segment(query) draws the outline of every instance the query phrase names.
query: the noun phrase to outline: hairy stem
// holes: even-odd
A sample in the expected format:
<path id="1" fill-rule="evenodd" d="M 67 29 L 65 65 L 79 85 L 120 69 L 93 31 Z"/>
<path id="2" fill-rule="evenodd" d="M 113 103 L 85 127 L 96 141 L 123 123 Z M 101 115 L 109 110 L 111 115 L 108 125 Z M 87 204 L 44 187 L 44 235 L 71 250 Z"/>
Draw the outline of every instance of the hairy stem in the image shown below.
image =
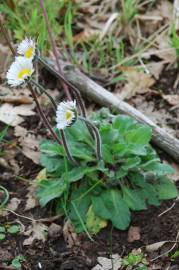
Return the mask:
<path id="1" fill-rule="evenodd" d="M 98 130 L 95 125 L 91 124 L 93 123 L 87 119 L 83 117 L 79 116 L 78 118 L 83 121 L 89 126 L 87 127 L 92 127 L 90 128 L 94 131 L 96 143 L 96 155 L 98 160 L 102 159 L 101 144 L 101 138 Z"/>
<path id="2" fill-rule="evenodd" d="M 76 98 L 79 104 L 83 117 L 87 118 L 86 117 L 86 112 L 84 103 L 80 93 L 78 89 L 72 84 L 66 80 L 64 76 L 60 73 L 54 70 L 55 69 L 51 67 L 45 60 L 38 56 L 38 59 L 39 63 L 40 63 L 50 71 L 57 79 L 61 80 L 71 88 L 74 92 L 76 96 Z"/>
<path id="3" fill-rule="evenodd" d="M 61 140 L 59 138 L 55 132 L 54 131 L 45 115 L 43 111 L 42 110 L 36 95 L 30 82 L 28 82 L 28 86 L 34 100 L 36 104 L 38 112 L 39 112 L 39 114 L 41 117 L 46 127 L 50 132 L 54 139 L 60 144 L 62 144 Z"/>
<path id="4" fill-rule="evenodd" d="M 58 79 L 61 80 L 67 84 L 72 89 L 75 94 L 75 96 L 80 107 L 82 115 L 85 119 L 87 117 L 86 115 L 86 111 L 85 106 L 83 100 L 79 91 L 75 86 L 65 79 L 65 77 L 61 74 L 53 69 L 45 60 L 38 56 L 38 61 Z M 85 121 L 85 123 L 86 125 L 93 139 L 94 139 L 94 135 L 93 131 Z"/>
<path id="5" fill-rule="evenodd" d="M 65 131 L 61 129 L 60 131 L 61 135 L 64 148 L 67 155 L 68 160 L 74 165 L 77 165 L 77 163 L 73 158 L 68 147 L 67 140 L 66 142 L 66 137 L 64 132 Z"/>
<path id="6" fill-rule="evenodd" d="M 59 73 L 62 74 L 62 72 L 59 61 L 58 56 L 58 54 L 56 44 L 54 39 L 53 36 L 49 21 L 44 2 L 44 0 L 40 0 L 40 4 L 43 14 L 44 18 L 47 28 L 48 33 L 50 40 L 50 41 L 52 48 L 53 53 L 55 57 L 56 62 Z M 68 85 L 64 82 L 62 83 L 64 90 L 65 94 L 67 98 L 67 99 L 72 100 L 69 90 Z"/>
<path id="7" fill-rule="evenodd" d="M 39 103 L 35 93 L 30 82 L 27 83 L 27 84 L 34 100 L 36 104 L 38 111 L 47 129 L 49 129 L 50 132 L 55 140 L 60 144 L 61 144 L 61 142 L 57 135 L 53 130 L 48 120 L 42 110 Z M 14 57 L 16 56 L 16 52 L 13 47 L 10 40 L 9 36 L 6 29 L 3 25 L 1 18 L 0 19 L 0 27 L 8 45 Z"/>
<path id="8" fill-rule="evenodd" d="M 31 78 L 30 80 L 36 87 L 40 89 L 40 92 L 45 94 L 49 99 L 51 102 L 53 106 L 54 111 L 56 114 L 57 106 L 57 105 L 55 101 L 49 93 L 48 95 L 48 93 L 44 87 L 33 79 Z"/>

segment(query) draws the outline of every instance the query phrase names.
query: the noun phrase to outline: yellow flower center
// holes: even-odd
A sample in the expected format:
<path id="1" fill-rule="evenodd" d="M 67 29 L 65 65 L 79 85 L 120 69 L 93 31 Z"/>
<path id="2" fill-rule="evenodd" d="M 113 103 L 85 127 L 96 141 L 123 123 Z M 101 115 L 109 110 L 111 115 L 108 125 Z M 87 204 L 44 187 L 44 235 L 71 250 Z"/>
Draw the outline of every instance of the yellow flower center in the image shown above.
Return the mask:
<path id="1" fill-rule="evenodd" d="M 65 116 L 67 121 L 70 121 L 72 117 L 72 112 L 71 111 L 67 111 Z"/>
<path id="2" fill-rule="evenodd" d="M 29 47 L 25 53 L 25 57 L 27 58 L 31 58 L 33 54 L 33 48 L 31 47 Z"/>
<path id="3" fill-rule="evenodd" d="M 18 74 L 18 79 L 22 79 L 31 75 L 31 70 L 29 69 L 23 68 Z"/>

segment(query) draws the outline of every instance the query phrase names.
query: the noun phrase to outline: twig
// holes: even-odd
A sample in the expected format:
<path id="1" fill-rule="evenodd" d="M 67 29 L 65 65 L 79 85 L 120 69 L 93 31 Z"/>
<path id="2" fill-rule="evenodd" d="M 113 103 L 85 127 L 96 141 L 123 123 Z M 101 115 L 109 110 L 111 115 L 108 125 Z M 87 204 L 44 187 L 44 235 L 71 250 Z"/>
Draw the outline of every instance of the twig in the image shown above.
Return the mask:
<path id="1" fill-rule="evenodd" d="M 59 61 L 58 56 L 57 48 L 53 36 L 49 21 L 44 2 L 44 0 L 40 0 L 40 4 L 43 14 L 45 22 L 47 27 L 48 35 L 49 35 L 50 41 L 52 48 L 53 53 L 55 57 L 56 62 L 58 69 L 59 73 L 62 74 L 62 72 Z M 67 98 L 67 99 L 71 100 L 72 99 L 68 88 L 67 84 L 63 82 L 62 84 L 64 89 L 65 94 Z"/>
<path id="2" fill-rule="evenodd" d="M 161 254 L 154 258 L 155 259 L 149 260 L 152 262 L 164 256 L 169 254 L 176 246 L 178 243 L 179 233 L 178 231 L 174 245 L 167 251 Z"/>
<path id="3" fill-rule="evenodd" d="M 167 213 L 168 212 L 173 209 L 173 208 L 176 204 L 176 203 L 179 199 L 179 197 L 177 197 L 177 198 L 171 206 L 157 216 L 160 217 Z"/>
<path id="4" fill-rule="evenodd" d="M 8 269 L 6 270 L 15 270 L 18 269 L 12 266 L 7 266 L 0 264 L 0 269 L 4 270 Z"/>
<path id="5" fill-rule="evenodd" d="M 10 209 L 6 208 L 4 208 L 4 210 L 9 212 L 13 214 L 18 217 L 26 219 L 33 222 L 48 222 L 50 223 L 58 219 L 62 216 L 61 214 L 54 216 L 46 218 L 36 219 L 31 218 L 23 215 L 21 215 Z"/>

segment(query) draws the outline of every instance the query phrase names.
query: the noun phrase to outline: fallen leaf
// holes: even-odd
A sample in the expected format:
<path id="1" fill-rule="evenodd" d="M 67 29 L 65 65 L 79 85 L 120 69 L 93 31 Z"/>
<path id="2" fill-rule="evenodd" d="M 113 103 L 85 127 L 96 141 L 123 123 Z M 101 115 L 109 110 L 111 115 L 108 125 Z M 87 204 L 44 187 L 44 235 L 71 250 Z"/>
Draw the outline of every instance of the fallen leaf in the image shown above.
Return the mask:
<path id="1" fill-rule="evenodd" d="M 118 270 L 120 269 L 122 265 L 122 261 L 121 257 L 117 254 L 113 254 L 111 257 L 111 259 L 109 259 L 105 257 L 98 257 L 97 259 L 98 263 L 94 268 L 93 266 L 92 270 L 109 270 L 113 269 L 114 270 Z"/>
<path id="2" fill-rule="evenodd" d="M 39 159 L 40 155 L 39 150 L 39 144 L 42 139 L 42 137 L 40 136 L 36 136 L 33 134 L 29 132 L 25 128 L 18 126 L 16 127 L 15 128 L 15 136 L 19 137 L 18 141 L 19 141 L 21 148 L 22 146 L 22 151 L 25 156 L 33 161 L 34 163 L 39 164 Z"/>
<path id="3" fill-rule="evenodd" d="M 28 192 L 26 195 L 26 199 L 27 197 L 25 204 L 25 211 L 27 211 L 36 207 L 40 204 L 39 203 L 36 197 L 36 186 L 33 182 L 28 189 L 27 188 Z"/>
<path id="4" fill-rule="evenodd" d="M 127 241 L 130 243 L 131 243 L 137 240 L 140 240 L 141 236 L 140 235 L 140 231 L 141 231 L 140 227 L 134 226 L 130 226 L 129 230 L 128 231 L 128 237 Z"/>
<path id="5" fill-rule="evenodd" d="M 43 242 L 45 242 L 47 237 L 48 227 L 45 225 L 39 222 L 32 221 L 34 222 L 31 223 L 33 224 L 29 226 L 27 230 L 23 233 L 25 236 L 29 236 L 28 238 L 24 240 L 23 244 L 24 246 L 29 245 L 31 245 L 32 244 L 34 240 L 39 240 Z"/>
<path id="6" fill-rule="evenodd" d="M 18 125 L 24 121 L 24 119 L 20 116 L 31 116 L 35 114 L 35 113 L 33 110 L 35 106 L 34 104 L 26 105 L 14 106 L 10 104 L 4 103 L 6 104 L 2 104 L 0 108 L 0 121 L 6 124 L 14 127 Z"/>
<path id="7" fill-rule="evenodd" d="M 77 43 L 85 42 L 89 42 L 91 40 L 95 39 L 99 36 L 100 32 L 99 30 L 95 30 L 87 28 L 85 30 L 79 33 L 73 37 L 73 41 Z"/>
<path id="8" fill-rule="evenodd" d="M 179 95 L 162 95 L 163 99 L 165 100 L 171 105 L 176 106 L 174 105 L 179 105 Z"/>
<path id="9" fill-rule="evenodd" d="M 11 89 L 7 87 L 3 86 L 0 86 L 0 101 L 4 103 L 11 103 L 15 105 L 27 104 L 31 104 L 33 103 L 33 99 L 32 99 L 30 91 L 26 88 L 18 89 Z"/>
<path id="10" fill-rule="evenodd" d="M 169 242 L 167 241 L 160 241 L 162 242 L 157 242 L 153 244 L 152 244 L 146 246 L 146 251 L 149 252 L 157 251 L 159 249 L 165 244 Z"/>
<path id="11" fill-rule="evenodd" d="M 21 201 L 19 198 L 14 198 L 16 197 L 12 198 L 8 204 L 7 203 L 7 208 L 13 211 L 16 211 L 17 210 L 19 205 L 20 205 Z"/>
<path id="12" fill-rule="evenodd" d="M 155 81 L 151 76 L 150 74 L 147 74 L 143 72 L 140 72 L 136 70 L 131 70 L 123 73 L 126 78 L 127 82 L 122 89 L 115 94 L 122 100 L 127 99 L 129 99 L 137 94 L 143 94 L 149 91 L 150 87 L 155 83 Z"/>
<path id="13" fill-rule="evenodd" d="M 170 179 L 174 181 L 175 182 L 179 181 L 179 165 L 175 163 L 169 164 L 167 161 L 166 163 L 173 167 L 174 171 L 175 170 L 173 174 L 170 175 Z"/>
<path id="14" fill-rule="evenodd" d="M 64 225 L 63 230 L 63 235 L 68 248 L 71 248 L 75 246 L 79 246 L 80 244 L 80 242 L 78 236 L 75 232 L 75 230 L 71 222 L 69 221 L 71 220 L 67 220 Z"/>

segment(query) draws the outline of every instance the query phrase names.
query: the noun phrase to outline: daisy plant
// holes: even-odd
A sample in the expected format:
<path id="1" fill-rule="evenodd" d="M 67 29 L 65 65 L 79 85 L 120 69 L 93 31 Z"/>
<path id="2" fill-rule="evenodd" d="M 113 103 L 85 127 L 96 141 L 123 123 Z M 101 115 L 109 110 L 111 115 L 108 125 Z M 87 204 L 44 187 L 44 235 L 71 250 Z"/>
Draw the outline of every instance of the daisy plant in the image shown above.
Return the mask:
<path id="1" fill-rule="evenodd" d="M 58 70 L 53 69 L 49 64 L 36 53 L 38 50 L 34 41 L 32 38 L 26 38 L 18 45 L 17 52 L 18 55 L 7 73 L 7 81 L 9 85 L 15 87 L 25 83 L 27 84 L 36 103 L 38 111 L 42 118 L 44 123 L 51 133 L 54 140 L 45 140 L 41 142 L 40 147 L 41 154 L 40 159 L 41 165 L 46 169 L 44 178 L 37 183 L 37 196 L 42 207 L 51 202 L 56 209 L 57 214 L 66 215 L 74 225 L 77 232 L 85 231 L 91 240 L 90 233 L 96 233 L 106 226 L 109 221 L 118 229 L 124 230 L 129 226 L 131 218 L 131 211 L 138 211 L 147 209 L 148 205 L 159 206 L 162 200 L 172 199 L 178 197 L 178 192 L 175 186 L 168 178 L 168 174 L 173 173 L 173 169 L 168 165 L 161 162 L 157 154 L 150 145 L 150 141 L 152 136 L 152 131 L 150 127 L 139 124 L 129 117 L 121 115 L 112 115 L 111 112 L 105 109 L 95 113 L 88 119 L 86 115 L 85 107 L 78 89 L 76 88 L 64 78 L 60 65 L 57 53 L 57 48 L 51 32 L 47 14 L 45 8 L 44 1 L 40 0 L 50 39 Z M 61 81 L 64 92 L 66 96 L 66 100 L 58 104 L 46 91 L 46 90 L 37 80 L 33 79 L 33 74 L 34 70 L 33 63 L 35 61 L 44 66 Z M 46 117 L 39 103 L 35 92 L 37 89 L 46 94 L 53 104 L 54 114 L 56 118 L 56 126 L 53 128 Z M 17 56 L 2 23 L 1 22 L 0 26 L 15 57 Z"/>
<path id="2" fill-rule="evenodd" d="M 38 110 L 44 122 L 57 142 L 63 145 L 68 158 L 74 166 L 76 163 L 69 149 L 64 130 L 69 126 L 73 124 L 77 118 L 78 112 L 76 104 L 76 100 L 74 101 L 61 102 L 58 106 L 54 100 L 46 91 L 42 85 L 41 85 L 35 80 L 32 77 L 34 70 L 33 63 L 34 57 L 38 58 L 40 56 L 36 54 L 36 46 L 35 41 L 31 38 L 26 38 L 17 46 L 17 53 L 22 56 L 16 56 L 14 61 L 11 65 L 7 73 L 7 81 L 10 86 L 14 87 L 22 85 L 23 83 L 27 83 L 34 99 L 36 103 Z M 49 98 L 53 105 L 54 111 L 56 114 L 57 128 L 60 132 L 61 136 L 61 141 L 57 134 L 52 128 L 49 122 L 43 112 L 41 108 L 33 88 L 32 85 L 40 89 L 41 92 L 46 94 Z M 79 93 L 75 88 L 74 92 L 82 112 L 82 116 L 79 115 L 79 119 L 85 122 L 92 136 L 96 142 L 96 153 L 97 159 L 101 159 L 101 141 L 99 133 L 95 126 L 88 120 L 86 119 L 86 115 L 85 111 L 84 104 Z M 14 55 L 14 48 L 13 50 L 12 50 Z"/>

